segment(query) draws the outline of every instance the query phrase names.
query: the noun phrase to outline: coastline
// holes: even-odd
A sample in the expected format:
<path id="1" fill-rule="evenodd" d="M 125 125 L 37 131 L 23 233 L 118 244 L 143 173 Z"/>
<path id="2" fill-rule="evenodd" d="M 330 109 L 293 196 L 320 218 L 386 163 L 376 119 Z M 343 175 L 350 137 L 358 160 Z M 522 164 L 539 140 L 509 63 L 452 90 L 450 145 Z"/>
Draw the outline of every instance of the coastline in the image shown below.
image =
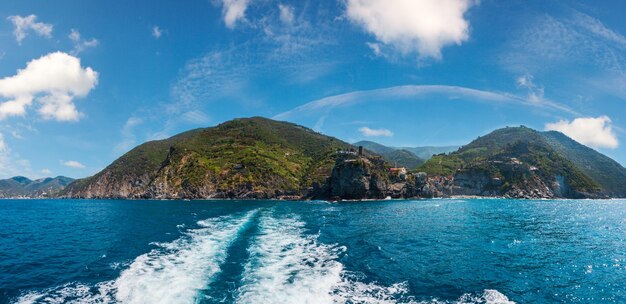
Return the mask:
<path id="1" fill-rule="evenodd" d="M 31 198 L 27 197 L 6 197 L 0 198 L 0 201 L 17 200 L 23 201 L 36 200 L 110 200 L 133 201 L 277 201 L 300 202 L 326 202 L 330 203 L 347 202 L 364 202 L 387 201 L 411 201 L 434 200 L 508 200 L 531 201 L 572 200 L 570 201 L 591 200 L 601 200 L 605 201 L 612 200 L 625 200 L 626 197 L 583 198 L 514 198 L 499 196 L 486 196 L 464 195 L 453 195 L 455 196 L 439 197 L 388 198 L 378 199 L 373 198 L 357 199 L 324 200 L 322 199 L 290 199 L 270 198 L 266 199 L 254 198 L 193 198 L 189 199 L 185 198 L 113 198 L 109 197 L 97 198 L 81 198 L 59 197 L 35 197 Z"/>

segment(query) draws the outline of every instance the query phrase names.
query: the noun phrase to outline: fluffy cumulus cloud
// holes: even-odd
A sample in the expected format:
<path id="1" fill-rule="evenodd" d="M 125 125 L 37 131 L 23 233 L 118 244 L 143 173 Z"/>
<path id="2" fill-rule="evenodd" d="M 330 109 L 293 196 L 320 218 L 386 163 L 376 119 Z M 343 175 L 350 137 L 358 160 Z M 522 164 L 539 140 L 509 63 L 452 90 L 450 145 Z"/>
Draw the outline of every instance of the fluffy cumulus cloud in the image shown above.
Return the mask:
<path id="1" fill-rule="evenodd" d="M 71 160 L 69 161 L 62 162 L 63 165 L 71 168 L 78 169 L 83 169 L 87 167 L 78 161 Z"/>
<path id="2" fill-rule="evenodd" d="M 547 123 L 544 129 L 558 131 L 563 133 L 575 140 L 583 144 L 596 148 L 609 148 L 613 149 L 618 147 L 619 143 L 617 137 L 612 129 L 611 119 L 607 116 L 578 118 L 571 121 L 562 120 L 554 123 Z"/>
<path id="3" fill-rule="evenodd" d="M 392 46 L 403 54 L 417 53 L 422 57 L 441 58 L 441 49 L 445 46 L 453 44 L 460 45 L 469 38 L 469 23 L 464 16 L 467 11 L 475 2 L 471 0 L 395 0 L 392 5 L 388 0 L 347 0 L 346 7 L 346 15 L 352 22 L 361 26 L 368 32 L 374 35 L 379 42 Z"/>
<path id="4" fill-rule="evenodd" d="M 225 24 L 229 28 L 234 28 L 239 20 L 245 18 L 245 13 L 248 6 L 251 0 L 220 0 L 223 7 L 222 11 Z"/>
<path id="5" fill-rule="evenodd" d="M 37 15 L 31 15 L 24 17 L 15 15 L 17 16 L 9 16 L 7 19 L 13 23 L 14 27 L 13 33 L 19 45 L 25 39 L 29 32 L 33 32 L 40 36 L 50 38 L 53 30 L 53 25 L 41 22 L 37 22 Z"/>
<path id="6" fill-rule="evenodd" d="M 393 132 L 387 129 L 372 129 L 368 127 L 362 127 L 357 130 L 364 136 L 369 137 L 378 137 L 380 136 L 389 137 L 393 136 Z"/>
<path id="7" fill-rule="evenodd" d="M 18 70 L 16 75 L 0 79 L 0 119 L 12 116 L 24 116 L 28 107 L 36 100 L 40 105 L 38 112 L 45 119 L 54 119 L 58 121 L 75 121 L 79 119 L 80 115 L 75 106 L 74 99 L 87 96 L 90 91 L 98 84 L 98 73 L 90 68 L 82 68 L 80 59 L 62 52 L 55 52 L 29 62 L 25 69 Z"/>

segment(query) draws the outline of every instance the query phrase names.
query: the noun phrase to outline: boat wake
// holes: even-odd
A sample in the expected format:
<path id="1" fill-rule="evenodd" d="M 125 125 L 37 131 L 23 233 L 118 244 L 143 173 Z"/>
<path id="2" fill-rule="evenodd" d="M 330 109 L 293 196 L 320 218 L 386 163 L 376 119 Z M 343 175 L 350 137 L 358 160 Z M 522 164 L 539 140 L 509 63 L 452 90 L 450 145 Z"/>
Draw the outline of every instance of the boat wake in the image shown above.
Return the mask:
<path id="1" fill-rule="evenodd" d="M 346 271 L 341 263 L 336 260 L 346 249 L 345 247 L 320 243 L 317 235 L 306 235 L 304 229 L 304 223 L 295 218 L 277 218 L 266 215 L 261 217 L 259 225 L 260 232 L 253 244 L 249 249 L 250 259 L 246 265 L 243 276 L 243 286 L 238 290 L 237 303 L 394 303 L 401 302 L 408 290 L 405 284 L 395 284 L 389 287 L 380 286 L 372 283 L 367 284 L 354 280 L 355 276 Z"/>
<path id="2" fill-rule="evenodd" d="M 296 216 L 274 216 L 270 209 L 257 216 L 259 209 L 241 215 L 217 217 L 198 222 L 199 228 L 185 230 L 180 238 L 168 243 L 156 244 L 160 247 L 137 257 L 121 272 L 118 278 L 91 286 L 78 283 L 71 283 L 39 292 L 30 292 L 17 299 L 16 303 L 195 303 L 212 301 L 201 295 L 215 279 L 228 259 L 228 253 L 233 244 L 252 223 L 258 222 L 258 233 L 253 236 L 247 250 L 249 257 L 245 260 L 239 288 L 232 291 L 236 303 L 413 303 L 468 303 L 506 304 L 513 303 L 504 295 L 494 290 L 485 290 L 481 295 L 467 294 L 454 301 L 440 301 L 436 299 L 425 301 L 418 301 L 409 295 L 408 283 L 400 283 L 384 286 L 374 282 L 364 282 L 363 277 L 346 269 L 339 259 L 348 249 L 335 244 L 326 244 L 319 241 L 319 235 L 306 233 L 305 223 Z"/>
<path id="3" fill-rule="evenodd" d="M 18 299 L 16 303 L 178 303 L 194 303 L 201 289 L 205 288 L 219 271 L 227 256 L 227 250 L 243 229 L 251 220 L 258 210 L 253 210 L 242 216 L 237 217 L 229 216 L 214 218 L 198 222 L 200 228 L 187 230 L 182 237 L 169 243 L 157 244 L 159 248 L 137 257 L 120 275 L 117 279 L 90 286 L 82 284 L 68 284 L 40 292 L 31 292 Z"/>

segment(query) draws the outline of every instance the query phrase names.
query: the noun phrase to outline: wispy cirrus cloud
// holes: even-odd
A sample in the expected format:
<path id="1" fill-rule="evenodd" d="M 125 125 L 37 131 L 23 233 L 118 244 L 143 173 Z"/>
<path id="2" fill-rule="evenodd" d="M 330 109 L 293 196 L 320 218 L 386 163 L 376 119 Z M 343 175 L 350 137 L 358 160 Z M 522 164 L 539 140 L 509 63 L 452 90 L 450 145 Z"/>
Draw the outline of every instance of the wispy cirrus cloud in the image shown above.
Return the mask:
<path id="1" fill-rule="evenodd" d="M 99 45 L 99 41 L 98 40 L 94 38 L 88 39 L 83 39 L 79 31 L 73 28 L 68 36 L 68 37 L 72 42 L 74 44 L 74 48 L 71 52 L 72 55 L 77 55 L 89 48 L 93 48 Z"/>
<path id="2" fill-rule="evenodd" d="M 122 141 L 117 144 L 114 148 L 114 153 L 119 154 L 126 152 L 136 145 L 137 141 L 134 129 L 138 126 L 144 123 L 144 119 L 135 116 L 131 116 L 126 122 L 122 128 L 121 133 L 122 137 Z"/>
<path id="3" fill-rule="evenodd" d="M 626 37 L 617 31 L 610 28 L 598 19 L 577 10 L 568 9 L 561 15 L 557 16 L 546 14 L 537 15 L 526 23 L 530 25 L 511 35 L 511 39 L 502 50 L 499 61 L 504 68 L 517 74 L 548 75 L 558 74 L 560 78 L 559 83 L 565 82 L 575 84 L 574 90 L 581 89 L 581 93 L 588 94 L 592 92 L 603 94 L 609 93 L 626 99 Z"/>
<path id="4" fill-rule="evenodd" d="M 363 103 L 375 101 L 380 102 L 390 99 L 396 99 L 400 98 L 410 100 L 415 97 L 426 96 L 430 94 L 443 94 L 448 96 L 453 99 L 465 98 L 473 102 L 482 102 L 486 103 L 518 105 L 529 107 L 545 109 L 558 112 L 564 112 L 570 114 L 579 114 L 564 105 L 553 102 L 537 102 L 525 96 L 520 96 L 509 93 L 487 91 L 457 86 L 441 85 L 405 85 L 379 89 L 363 91 L 356 91 L 324 98 L 306 103 L 291 110 L 275 115 L 274 119 L 285 120 L 298 115 L 314 112 L 327 112 L 331 111 L 335 108 L 352 106 Z"/>
<path id="5" fill-rule="evenodd" d="M 563 17 L 555 17 L 551 15 L 542 15 L 529 22 L 532 26 L 524 29 L 514 37 L 501 59 L 503 64 L 508 68 L 518 71 L 524 71 L 529 68 L 538 70 L 556 68 L 573 63 L 578 63 L 586 66 L 599 67 L 606 70 L 624 70 L 626 63 L 623 53 L 626 48 L 626 38 L 619 33 L 605 26 L 600 20 L 578 11 L 572 10 Z"/>
<path id="6" fill-rule="evenodd" d="M 30 164 L 28 160 L 23 159 L 16 153 L 12 151 L 7 143 L 3 133 L 0 133 L 0 178 L 6 178 L 18 175 L 26 175 L 33 176 Z"/>
<path id="7" fill-rule="evenodd" d="M 32 32 L 40 36 L 48 38 L 52 38 L 53 25 L 51 24 L 41 22 L 37 22 L 37 16 L 32 14 L 27 16 L 21 16 L 17 15 L 13 16 L 9 16 L 7 19 L 13 23 L 14 27 L 13 33 L 19 45 L 27 37 L 29 32 Z"/>
<path id="8" fill-rule="evenodd" d="M 170 91 L 172 100 L 164 105 L 167 113 L 172 116 L 187 113 L 186 117 L 191 120 L 198 120 L 198 115 L 191 115 L 195 111 L 205 109 L 207 105 L 226 100 L 231 103 L 237 103 L 249 108 L 260 107 L 264 102 L 262 97 L 255 93 L 257 82 L 274 81 L 296 86 L 305 84 L 320 78 L 332 71 L 337 63 L 337 58 L 343 56 L 332 47 L 336 44 L 336 36 L 328 34 L 337 32 L 334 22 L 332 14 L 326 11 L 321 3 L 315 6 L 284 4 L 271 1 L 254 4 L 267 13 L 260 17 L 251 15 L 246 21 L 246 26 L 256 31 L 252 37 L 243 43 L 215 49 L 197 58 L 189 60 L 181 70 L 179 76 L 172 84 Z M 307 16 L 314 13 L 319 19 L 313 20 Z"/>

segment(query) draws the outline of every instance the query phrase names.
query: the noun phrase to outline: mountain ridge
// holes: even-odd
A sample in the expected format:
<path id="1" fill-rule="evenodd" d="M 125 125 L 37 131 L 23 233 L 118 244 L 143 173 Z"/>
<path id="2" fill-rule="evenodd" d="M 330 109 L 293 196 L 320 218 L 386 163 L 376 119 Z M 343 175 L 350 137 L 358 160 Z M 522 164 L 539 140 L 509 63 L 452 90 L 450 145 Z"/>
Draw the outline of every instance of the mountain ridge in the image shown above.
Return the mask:
<path id="1" fill-rule="evenodd" d="M 75 180 L 66 176 L 49 177 L 32 180 L 23 176 L 16 176 L 11 178 L 0 180 L 0 198 L 33 198 L 54 196 Z"/>
<path id="2" fill-rule="evenodd" d="M 569 197 L 626 196 L 626 185 L 619 179 L 626 175 L 626 169 L 616 162 L 598 152 L 575 141 L 560 132 L 541 132 L 523 126 L 498 129 L 473 141 L 454 152 L 434 157 L 419 168 L 431 175 L 446 176 L 468 175 L 470 171 L 475 174 L 480 171 L 484 179 L 500 179 L 503 171 L 511 168 L 501 168 L 503 162 L 522 162 L 532 171 L 525 172 L 526 176 L 512 185 L 511 183 L 503 184 L 485 182 L 472 187 L 481 189 L 473 189 L 473 194 L 489 191 L 504 195 L 507 191 L 520 186 L 520 183 L 535 178 L 540 187 L 546 197 L 559 196 L 560 191 L 569 191 Z M 608 172 L 613 175 L 603 175 L 598 172 Z M 464 188 L 457 182 L 456 187 Z M 515 174 L 509 173 L 509 179 Z M 509 159 L 502 159 L 505 155 Z"/>
<path id="3" fill-rule="evenodd" d="M 593 179 L 589 172 L 602 171 L 595 159 L 602 160 L 605 165 L 619 165 L 608 157 L 575 142 L 564 135 L 547 134 L 524 127 L 499 129 L 477 139 L 453 152 L 436 155 L 415 169 L 407 172 L 391 163 L 385 157 L 367 149 L 362 152 L 352 145 L 296 124 L 257 117 L 230 120 L 213 127 L 190 130 L 167 139 L 147 142 L 138 146 L 122 156 L 94 176 L 74 181 L 63 190 L 61 197 L 90 198 L 210 199 L 216 198 L 260 199 L 277 198 L 300 199 L 379 199 L 387 197 L 401 198 L 461 195 L 500 196 L 519 198 L 595 198 L 625 195 L 619 182 L 612 186 L 606 181 Z M 569 158 L 582 155 L 590 158 L 588 168 L 581 168 Z M 397 149 L 382 146 L 386 153 L 397 152 Z M 626 171 L 622 166 L 611 168 L 617 172 Z"/>

